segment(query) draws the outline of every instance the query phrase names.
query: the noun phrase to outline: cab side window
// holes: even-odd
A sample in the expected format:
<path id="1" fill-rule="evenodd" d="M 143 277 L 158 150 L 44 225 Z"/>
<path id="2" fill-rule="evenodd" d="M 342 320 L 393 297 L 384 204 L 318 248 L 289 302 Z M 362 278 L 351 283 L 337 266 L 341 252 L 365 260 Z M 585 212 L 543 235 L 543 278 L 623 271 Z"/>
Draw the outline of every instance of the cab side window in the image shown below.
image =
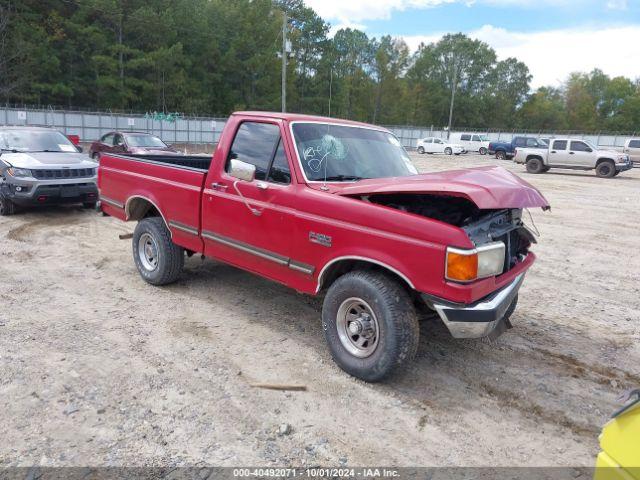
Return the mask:
<path id="1" fill-rule="evenodd" d="M 471 136 L 468 134 L 465 134 L 461 135 L 461 140 L 464 141 L 469 141 L 471 140 Z"/>
<path id="2" fill-rule="evenodd" d="M 591 152 L 591 148 L 585 143 L 580 141 L 572 141 L 570 146 L 570 150 L 575 151 L 587 152 Z"/>
<path id="3" fill-rule="evenodd" d="M 629 143 L 629 148 L 640 148 L 640 140 L 631 140 Z"/>
<path id="4" fill-rule="evenodd" d="M 291 177 L 288 162 L 281 139 L 279 127 L 275 124 L 254 122 L 243 122 L 238 129 L 226 162 L 225 171 L 229 172 L 232 158 L 254 165 L 256 169 L 255 178 L 262 181 L 266 180 L 277 183 L 290 183 Z"/>
<path id="5" fill-rule="evenodd" d="M 105 135 L 101 138 L 101 142 L 107 145 L 113 145 L 113 140 L 114 134 L 112 133 L 110 133 Z"/>
<path id="6" fill-rule="evenodd" d="M 522 137 L 517 137 L 515 140 L 515 146 L 517 147 L 521 147 L 525 146 L 525 141 L 526 143 L 527 139 Z"/>
<path id="7" fill-rule="evenodd" d="M 124 144 L 124 140 L 122 135 L 120 134 L 116 134 L 114 137 L 113 141 L 113 145 L 116 146 L 122 145 Z"/>
<path id="8" fill-rule="evenodd" d="M 472 141 L 480 141 L 480 139 L 478 135 L 473 135 L 472 137 Z"/>
<path id="9" fill-rule="evenodd" d="M 566 150 L 567 145 L 567 141 L 565 140 L 555 140 L 553 143 L 553 147 L 551 147 L 555 150 Z"/>

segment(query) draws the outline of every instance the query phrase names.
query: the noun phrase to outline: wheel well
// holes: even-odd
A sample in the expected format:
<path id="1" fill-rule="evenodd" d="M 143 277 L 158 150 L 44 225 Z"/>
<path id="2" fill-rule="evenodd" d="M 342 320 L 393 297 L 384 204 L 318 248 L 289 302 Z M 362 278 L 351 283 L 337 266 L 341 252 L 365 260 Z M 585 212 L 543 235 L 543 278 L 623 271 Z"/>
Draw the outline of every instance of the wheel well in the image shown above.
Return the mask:
<path id="1" fill-rule="evenodd" d="M 163 217 L 158 209 L 152 202 L 145 198 L 139 197 L 135 197 L 128 200 L 125 206 L 125 211 L 128 220 L 138 221 L 148 217 Z"/>
<path id="2" fill-rule="evenodd" d="M 402 285 L 404 289 L 411 293 L 415 291 L 408 279 L 401 274 L 383 265 L 364 259 L 343 259 L 331 264 L 320 274 L 318 290 L 319 292 L 327 289 L 341 276 L 353 270 L 365 270 L 382 272 L 395 279 Z"/>
<path id="3" fill-rule="evenodd" d="M 599 158 L 596 163 L 596 167 L 602 163 L 606 162 L 610 162 L 615 164 L 614 160 L 610 158 Z"/>
<path id="4" fill-rule="evenodd" d="M 526 160 L 527 162 L 532 159 L 537 159 L 544 163 L 544 161 L 541 156 L 537 155 L 530 155 L 526 157 Z"/>

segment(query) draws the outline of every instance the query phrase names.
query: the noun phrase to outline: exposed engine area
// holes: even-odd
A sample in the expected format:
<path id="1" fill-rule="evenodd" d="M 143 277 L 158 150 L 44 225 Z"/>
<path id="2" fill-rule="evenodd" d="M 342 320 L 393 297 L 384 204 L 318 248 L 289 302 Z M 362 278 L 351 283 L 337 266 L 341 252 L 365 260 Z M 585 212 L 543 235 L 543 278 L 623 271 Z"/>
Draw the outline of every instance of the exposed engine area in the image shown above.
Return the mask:
<path id="1" fill-rule="evenodd" d="M 502 241 L 505 245 L 505 271 L 510 269 L 525 257 L 531 244 L 536 242 L 535 237 L 522 220 L 522 209 L 481 210 L 474 203 L 463 197 L 427 194 L 379 194 L 362 197 L 362 200 L 382 205 L 447 223 L 462 228 L 477 247 L 491 242 Z"/>
<path id="2" fill-rule="evenodd" d="M 482 211 L 472 202 L 466 198 L 449 196 L 425 194 L 379 194 L 361 198 L 363 200 L 441 221 L 456 226 L 461 227 L 479 219 L 482 215 Z"/>

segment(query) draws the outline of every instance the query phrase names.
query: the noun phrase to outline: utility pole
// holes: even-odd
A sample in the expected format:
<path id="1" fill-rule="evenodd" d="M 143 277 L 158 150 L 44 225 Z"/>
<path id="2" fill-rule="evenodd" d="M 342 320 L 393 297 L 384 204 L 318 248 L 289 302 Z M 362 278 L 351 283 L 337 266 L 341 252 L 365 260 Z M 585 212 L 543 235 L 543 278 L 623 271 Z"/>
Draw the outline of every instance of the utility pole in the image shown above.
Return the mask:
<path id="1" fill-rule="evenodd" d="M 451 131 L 452 123 L 452 119 L 454 104 L 455 95 L 457 80 L 457 59 L 458 58 L 454 57 L 453 68 L 454 69 L 453 76 L 452 91 L 451 96 L 449 116 L 448 126 L 447 133 L 447 139 L 449 139 Z"/>
<path id="2" fill-rule="evenodd" d="M 287 58 L 287 41 L 286 37 L 287 29 L 287 14 L 283 11 L 282 39 L 282 85 L 281 89 L 282 109 L 282 113 L 286 112 L 286 80 Z"/>

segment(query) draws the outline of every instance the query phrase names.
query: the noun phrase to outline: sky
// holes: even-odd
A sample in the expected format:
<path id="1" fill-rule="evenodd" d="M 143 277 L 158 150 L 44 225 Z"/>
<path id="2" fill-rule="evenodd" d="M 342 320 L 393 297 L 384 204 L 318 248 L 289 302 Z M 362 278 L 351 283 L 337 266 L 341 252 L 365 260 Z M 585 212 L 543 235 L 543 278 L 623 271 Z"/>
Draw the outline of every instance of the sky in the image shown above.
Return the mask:
<path id="1" fill-rule="evenodd" d="M 305 0 L 306 4 L 332 25 L 332 33 L 343 27 L 359 28 L 372 38 L 387 35 L 403 37 L 413 52 L 421 42 L 429 43 L 436 41 L 444 34 L 461 32 L 487 43 L 496 50 L 499 59 L 514 57 L 526 63 L 533 77 L 531 84 L 533 89 L 543 86 L 558 86 L 574 71 L 588 72 L 597 67 L 610 76 L 625 76 L 633 79 L 640 78 L 640 0 Z"/>

